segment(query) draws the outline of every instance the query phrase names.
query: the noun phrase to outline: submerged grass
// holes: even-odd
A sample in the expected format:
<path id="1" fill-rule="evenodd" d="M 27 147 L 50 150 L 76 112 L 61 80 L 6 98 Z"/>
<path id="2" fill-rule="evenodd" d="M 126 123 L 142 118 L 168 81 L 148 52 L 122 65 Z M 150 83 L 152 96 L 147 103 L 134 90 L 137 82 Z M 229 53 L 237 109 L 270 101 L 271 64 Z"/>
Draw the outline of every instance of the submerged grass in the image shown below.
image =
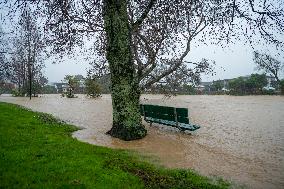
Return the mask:
<path id="1" fill-rule="evenodd" d="M 78 129 L 61 121 L 48 114 L 33 112 L 18 106 L 6 103 L 0 103 L 0 188 L 124 188 L 227 188 L 230 186 L 222 180 L 214 181 L 188 170 L 177 170 L 161 168 L 149 163 L 143 161 L 136 155 L 124 150 L 117 150 L 96 146 L 81 142 L 71 137 L 71 133 Z"/>

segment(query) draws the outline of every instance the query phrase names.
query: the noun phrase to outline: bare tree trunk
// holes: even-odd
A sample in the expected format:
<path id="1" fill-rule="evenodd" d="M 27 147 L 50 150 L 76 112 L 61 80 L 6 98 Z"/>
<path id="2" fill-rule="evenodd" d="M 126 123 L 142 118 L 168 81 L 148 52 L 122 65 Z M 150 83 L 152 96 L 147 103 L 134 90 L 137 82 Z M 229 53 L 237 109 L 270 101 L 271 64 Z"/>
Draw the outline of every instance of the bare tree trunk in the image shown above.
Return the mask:
<path id="1" fill-rule="evenodd" d="M 28 62 L 28 67 L 29 81 L 29 86 L 28 84 L 29 88 L 29 98 L 31 101 L 32 93 L 32 75 L 31 64 L 32 63 Z"/>
<path id="2" fill-rule="evenodd" d="M 104 21 L 107 38 L 107 59 L 110 65 L 111 79 L 112 102 L 113 110 L 113 127 L 107 133 L 114 137 L 116 137 L 125 140 L 133 140 L 143 138 L 147 132 L 142 123 L 142 122 L 139 110 L 139 102 L 140 92 L 138 80 L 135 74 L 134 63 L 131 51 L 131 30 L 128 22 L 127 5 L 127 0 L 104 0 Z"/>

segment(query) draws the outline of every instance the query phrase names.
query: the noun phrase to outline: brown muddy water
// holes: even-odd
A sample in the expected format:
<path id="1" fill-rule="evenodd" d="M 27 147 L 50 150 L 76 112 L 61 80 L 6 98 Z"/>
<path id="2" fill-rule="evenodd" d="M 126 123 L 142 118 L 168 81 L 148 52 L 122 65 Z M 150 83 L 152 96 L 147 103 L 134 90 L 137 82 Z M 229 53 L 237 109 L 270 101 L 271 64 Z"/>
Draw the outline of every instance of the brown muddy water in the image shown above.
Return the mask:
<path id="1" fill-rule="evenodd" d="M 178 96 L 167 99 L 160 95 L 144 95 L 140 98 L 142 103 L 162 105 L 188 108 L 190 116 L 192 122 L 201 126 L 201 128 L 191 134 L 187 133 L 181 133 L 174 129 L 156 125 L 150 126 L 144 122 L 148 130 L 148 134 L 144 139 L 135 141 L 127 142 L 112 138 L 104 133 L 111 128 L 112 122 L 112 116 L 111 99 L 110 95 L 104 95 L 101 99 L 93 100 L 80 95 L 79 98 L 71 99 L 62 98 L 58 95 L 45 95 L 39 98 L 35 98 L 30 101 L 26 98 L 18 98 L 6 96 L 0 96 L 0 101 L 4 101 L 22 105 L 37 111 L 50 113 L 62 119 L 80 127 L 85 128 L 74 133 L 73 136 L 88 143 L 116 148 L 121 148 L 132 149 L 147 155 L 155 156 L 163 166 L 174 168 L 191 168 L 199 172 L 204 175 L 222 177 L 239 185 L 243 185 L 248 188 L 284 188 L 284 97 L 276 96 L 243 96 L 239 97 L 231 96 Z"/>

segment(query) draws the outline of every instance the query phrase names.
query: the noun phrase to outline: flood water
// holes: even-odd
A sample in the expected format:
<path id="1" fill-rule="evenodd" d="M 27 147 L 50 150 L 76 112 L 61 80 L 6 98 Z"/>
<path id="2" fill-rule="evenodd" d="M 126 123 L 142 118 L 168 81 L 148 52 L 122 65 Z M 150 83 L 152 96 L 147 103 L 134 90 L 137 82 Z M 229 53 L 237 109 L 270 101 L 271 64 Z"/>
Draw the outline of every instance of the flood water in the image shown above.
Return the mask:
<path id="1" fill-rule="evenodd" d="M 133 149 L 143 154 L 150 155 L 159 160 L 159 163 L 167 167 L 176 168 L 191 168 L 206 176 L 218 176 L 248 188 L 284 188 L 284 97 L 276 96 L 180 96 L 167 99 L 160 95 L 144 95 L 140 98 L 142 103 L 188 108 L 190 118 L 192 122 L 201 126 L 201 128 L 191 134 L 187 133 L 181 133 L 174 129 L 153 124 L 152 128 L 145 122 L 149 134 L 143 139 L 135 141 L 127 142 L 112 138 L 104 133 L 111 128 L 112 122 L 112 114 L 111 99 L 110 95 L 103 95 L 102 99 L 93 100 L 80 95 L 79 98 L 71 99 L 62 98 L 58 95 L 44 95 L 46 96 L 32 99 L 31 101 L 27 98 L 19 98 L 4 96 L 0 96 L 0 101 L 4 101 L 19 104 L 30 108 L 33 110 L 50 113 L 60 118 L 84 129 L 75 132 L 73 136 L 80 140 L 93 144 L 117 148 Z"/>

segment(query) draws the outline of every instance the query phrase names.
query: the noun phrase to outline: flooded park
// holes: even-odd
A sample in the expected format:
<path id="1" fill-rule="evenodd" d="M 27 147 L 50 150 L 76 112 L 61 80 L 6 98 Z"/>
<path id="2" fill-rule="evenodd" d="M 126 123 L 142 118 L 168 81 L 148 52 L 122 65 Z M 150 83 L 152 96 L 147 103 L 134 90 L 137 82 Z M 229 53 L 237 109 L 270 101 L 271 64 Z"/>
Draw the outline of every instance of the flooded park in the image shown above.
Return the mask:
<path id="1" fill-rule="evenodd" d="M 141 103 L 188 108 L 191 122 L 201 126 L 201 129 L 190 133 L 182 133 L 177 130 L 170 127 L 153 124 L 151 128 L 148 123 L 144 122 L 149 134 L 144 139 L 128 142 L 113 138 L 105 134 L 112 127 L 112 103 L 110 95 L 104 95 L 98 99 L 90 99 L 82 95 L 77 98 L 70 99 L 60 97 L 60 95 L 45 95 L 38 98 L 33 98 L 31 101 L 27 98 L 20 97 L 0 96 L 0 101 L 13 103 L 21 105 L 37 111 L 50 113 L 55 116 L 79 127 L 83 128 L 72 135 L 79 140 L 93 144 L 108 147 L 134 150 L 148 157 L 153 161 L 161 165 L 172 168 L 188 168 L 193 169 L 206 176 L 221 177 L 236 184 L 238 186 L 243 186 L 249 188 L 284 188 L 284 97 L 278 96 L 230 96 L 182 95 L 170 98 L 166 98 L 162 95 L 142 95 L 141 99 Z"/>

